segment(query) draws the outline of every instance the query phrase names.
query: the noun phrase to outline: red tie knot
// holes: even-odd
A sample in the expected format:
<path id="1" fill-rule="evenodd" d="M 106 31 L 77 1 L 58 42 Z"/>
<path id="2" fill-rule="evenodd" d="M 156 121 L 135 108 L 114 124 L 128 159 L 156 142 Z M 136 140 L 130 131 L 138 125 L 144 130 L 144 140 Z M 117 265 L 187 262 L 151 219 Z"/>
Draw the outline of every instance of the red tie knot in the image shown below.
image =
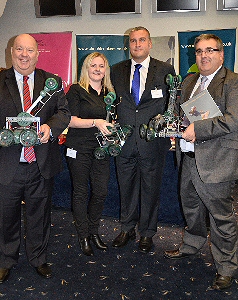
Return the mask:
<path id="1" fill-rule="evenodd" d="M 28 76 L 23 76 L 23 82 L 26 84 L 29 78 Z"/>

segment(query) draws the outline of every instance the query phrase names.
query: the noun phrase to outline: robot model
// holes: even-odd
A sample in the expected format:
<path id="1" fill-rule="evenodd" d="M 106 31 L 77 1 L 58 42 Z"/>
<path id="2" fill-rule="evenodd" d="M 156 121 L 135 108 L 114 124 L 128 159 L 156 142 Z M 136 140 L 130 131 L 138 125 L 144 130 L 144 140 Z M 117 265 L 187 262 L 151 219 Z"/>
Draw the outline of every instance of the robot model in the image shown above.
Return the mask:
<path id="1" fill-rule="evenodd" d="M 168 137 L 170 138 L 181 137 L 183 132 L 186 127 L 183 119 L 180 117 L 174 114 L 174 110 L 175 102 L 177 98 L 177 93 L 182 81 L 182 77 L 179 75 L 173 76 L 169 73 L 166 78 L 166 82 L 169 86 L 169 91 L 170 95 L 167 112 L 165 111 L 164 115 L 159 114 L 149 120 L 149 125 L 141 124 L 139 129 L 141 138 L 147 141 L 153 141 L 157 137 L 164 137 L 162 138 Z"/>
<path id="2" fill-rule="evenodd" d="M 40 131 L 40 117 L 36 117 L 37 114 L 51 98 L 55 92 L 59 92 L 59 90 L 52 93 L 49 92 L 58 89 L 58 84 L 55 78 L 48 78 L 45 83 L 44 91 L 43 89 L 40 93 L 40 96 L 34 101 L 30 108 L 25 112 L 20 112 L 17 117 L 6 117 L 6 126 L 0 130 L 0 146 L 4 147 L 8 147 L 14 144 L 20 144 L 25 147 L 35 146 L 41 144 L 40 139 L 42 135 Z M 38 109 L 34 115 L 31 114 L 32 110 L 39 104 L 41 104 L 41 108 Z M 43 98 L 48 95 L 49 96 L 46 101 L 42 101 Z"/>
<path id="3" fill-rule="evenodd" d="M 108 155 L 114 157 L 118 156 L 121 152 L 121 150 L 126 140 L 132 133 L 132 127 L 129 125 L 124 125 L 122 128 L 119 123 L 116 123 L 116 114 L 115 110 L 116 106 L 114 103 L 116 99 L 116 95 L 114 92 L 110 92 L 104 97 L 104 101 L 106 104 L 106 109 L 107 113 L 106 120 L 108 122 L 112 122 L 114 126 L 109 128 L 108 128 L 112 134 L 108 135 L 104 135 L 100 132 L 95 134 L 100 147 L 96 148 L 94 151 L 94 155 L 96 159 L 104 159 Z"/>

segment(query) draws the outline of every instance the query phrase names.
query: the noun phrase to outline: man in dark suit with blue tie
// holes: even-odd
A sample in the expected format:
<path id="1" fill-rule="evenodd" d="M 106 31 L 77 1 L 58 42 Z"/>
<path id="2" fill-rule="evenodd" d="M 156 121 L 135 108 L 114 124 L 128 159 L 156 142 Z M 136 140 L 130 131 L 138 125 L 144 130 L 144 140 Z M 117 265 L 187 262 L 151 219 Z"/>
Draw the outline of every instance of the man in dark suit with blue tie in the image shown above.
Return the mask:
<path id="1" fill-rule="evenodd" d="M 200 252 L 207 240 L 208 235 L 206 219 L 208 210 L 210 223 L 210 245 L 217 273 L 213 282 L 209 289 L 221 290 L 231 287 L 234 277 L 237 277 L 238 266 L 237 249 L 238 245 L 237 234 L 237 224 L 234 212 L 232 193 L 235 182 L 238 178 L 238 75 L 224 67 L 224 51 L 223 44 L 220 38 L 212 34 L 202 34 L 195 39 L 194 46 L 197 66 L 200 72 L 186 78 L 183 83 L 181 97 L 181 104 L 191 97 L 204 76 L 206 77 L 205 87 L 211 95 L 221 112 L 222 116 L 207 118 L 194 121 L 188 126 L 177 146 L 178 163 L 182 162 L 181 180 L 181 198 L 183 210 L 187 225 L 184 232 L 183 241 L 179 249 L 165 251 L 165 257 L 172 259 L 178 259 L 191 257 Z"/>
<path id="2" fill-rule="evenodd" d="M 33 104 L 44 89 L 46 80 L 51 77 L 55 83 L 56 90 L 48 90 L 48 94 L 41 100 L 40 105 L 36 105 L 34 110 L 40 118 L 39 135 L 39 145 L 34 145 L 30 161 L 25 155 L 27 144 L 21 144 L 14 134 L 14 143 L 4 144 L 4 130 L 1 134 L 0 161 L 0 283 L 6 280 L 12 267 L 17 264 L 19 256 L 21 229 L 21 213 L 22 201 L 24 201 L 25 219 L 25 245 L 28 261 L 36 269 L 37 273 L 46 278 L 51 277 L 51 269 L 47 263 L 46 252 L 50 234 L 51 194 L 53 183 L 53 178 L 61 169 L 61 157 L 58 142 L 58 137 L 69 124 L 70 118 L 67 102 L 62 86 L 62 79 L 41 69 L 35 69 L 39 54 L 36 40 L 28 34 L 21 34 L 15 38 L 11 51 L 12 57 L 12 68 L 0 71 L 0 129 L 6 125 L 6 117 L 17 117 L 24 109 L 25 96 L 29 90 Z M 29 89 L 25 92 L 23 80 L 25 76 Z M 20 122 L 23 127 L 24 122 Z"/>
<path id="3" fill-rule="evenodd" d="M 169 99 L 168 88 L 165 79 L 168 74 L 176 75 L 173 66 L 169 64 L 153 58 L 149 55 L 152 44 L 149 31 L 143 27 L 136 27 L 130 31 L 129 38 L 131 59 L 119 63 L 111 67 L 111 78 L 118 98 L 121 98 L 121 103 L 117 106 L 118 122 L 122 125 L 131 125 L 133 128 L 133 132 L 122 148 L 122 152 L 116 159 L 117 172 L 118 178 L 121 201 L 121 213 L 120 217 L 121 227 L 121 232 L 113 242 L 113 247 L 122 247 L 126 245 L 129 240 L 135 239 L 135 226 L 138 225 L 138 230 L 140 235 L 139 248 L 140 251 L 146 253 L 150 251 L 153 244 L 152 238 L 157 231 L 158 213 L 160 193 L 160 189 L 166 155 L 171 145 L 169 139 L 158 138 L 151 142 L 147 142 L 140 138 L 139 128 L 141 124 L 147 123 L 150 119 L 158 114 L 164 114 Z"/>

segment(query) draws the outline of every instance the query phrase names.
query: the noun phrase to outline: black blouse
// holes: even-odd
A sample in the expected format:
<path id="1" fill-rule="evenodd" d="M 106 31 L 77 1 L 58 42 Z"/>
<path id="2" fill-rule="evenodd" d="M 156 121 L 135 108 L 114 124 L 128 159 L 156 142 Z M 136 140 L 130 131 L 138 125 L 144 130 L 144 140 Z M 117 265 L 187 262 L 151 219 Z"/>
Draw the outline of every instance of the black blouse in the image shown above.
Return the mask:
<path id="1" fill-rule="evenodd" d="M 103 89 L 99 95 L 90 85 L 89 89 L 89 93 L 83 88 L 78 84 L 73 84 L 70 88 L 66 95 L 68 102 L 70 111 L 72 116 L 76 116 L 83 119 L 106 119 L 106 105 L 104 102 L 104 96 Z M 69 128 L 66 139 L 65 145 L 70 148 L 74 149 L 81 152 L 86 152 L 94 150 L 96 147 L 100 147 L 95 136 L 98 131 L 97 127 L 92 127 L 90 128 Z"/>

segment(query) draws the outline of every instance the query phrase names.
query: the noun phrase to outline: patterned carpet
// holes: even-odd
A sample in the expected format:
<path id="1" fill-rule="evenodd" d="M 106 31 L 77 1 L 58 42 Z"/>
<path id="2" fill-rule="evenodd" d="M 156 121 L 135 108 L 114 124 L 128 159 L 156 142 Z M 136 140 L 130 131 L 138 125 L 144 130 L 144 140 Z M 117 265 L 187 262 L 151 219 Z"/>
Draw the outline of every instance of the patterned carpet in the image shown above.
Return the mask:
<path id="1" fill-rule="evenodd" d="M 163 251 L 179 246 L 182 236 L 182 228 L 176 225 L 159 224 L 157 233 L 154 238 L 154 247 L 148 255 L 138 252 L 138 234 L 136 241 L 131 242 L 125 247 L 121 249 L 115 249 L 111 247 L 111 243 L 120 230 L 120 225 L 117 219 L 107 217 L 101 220 L 100 232 L 104 241 L 109 245 L 109 249 L 106 253 L 95 249 L 95 255 L 89 258 L 81 254 L 70 210 L 62 209 L 52 209 L 52 226 L 51 237 L 48 252 L 48 262 L 52 265 L 53 276 L 50 280 L 39 277 L 36 272 L 28 263 L 25 256 L 23 244 L 21 248 L 21 254 L 18 265 L 12 269 L 8 280 L 0 285 L 0 297 L 4 300 L 32 299 L 63 300 L 73 299 L 88 300 L 92 299 L 99 300 L 179 300 L 177 299 L 200 300 L 238 299 L 238 281 L 234 283 L 230 290 L 226 292 L 208 291 L 207 289 L 214 277 L 215 271 L 208 244 L 203 249 L 200 257 L 175 261 L 166 260 L 163 256 Z"/>

